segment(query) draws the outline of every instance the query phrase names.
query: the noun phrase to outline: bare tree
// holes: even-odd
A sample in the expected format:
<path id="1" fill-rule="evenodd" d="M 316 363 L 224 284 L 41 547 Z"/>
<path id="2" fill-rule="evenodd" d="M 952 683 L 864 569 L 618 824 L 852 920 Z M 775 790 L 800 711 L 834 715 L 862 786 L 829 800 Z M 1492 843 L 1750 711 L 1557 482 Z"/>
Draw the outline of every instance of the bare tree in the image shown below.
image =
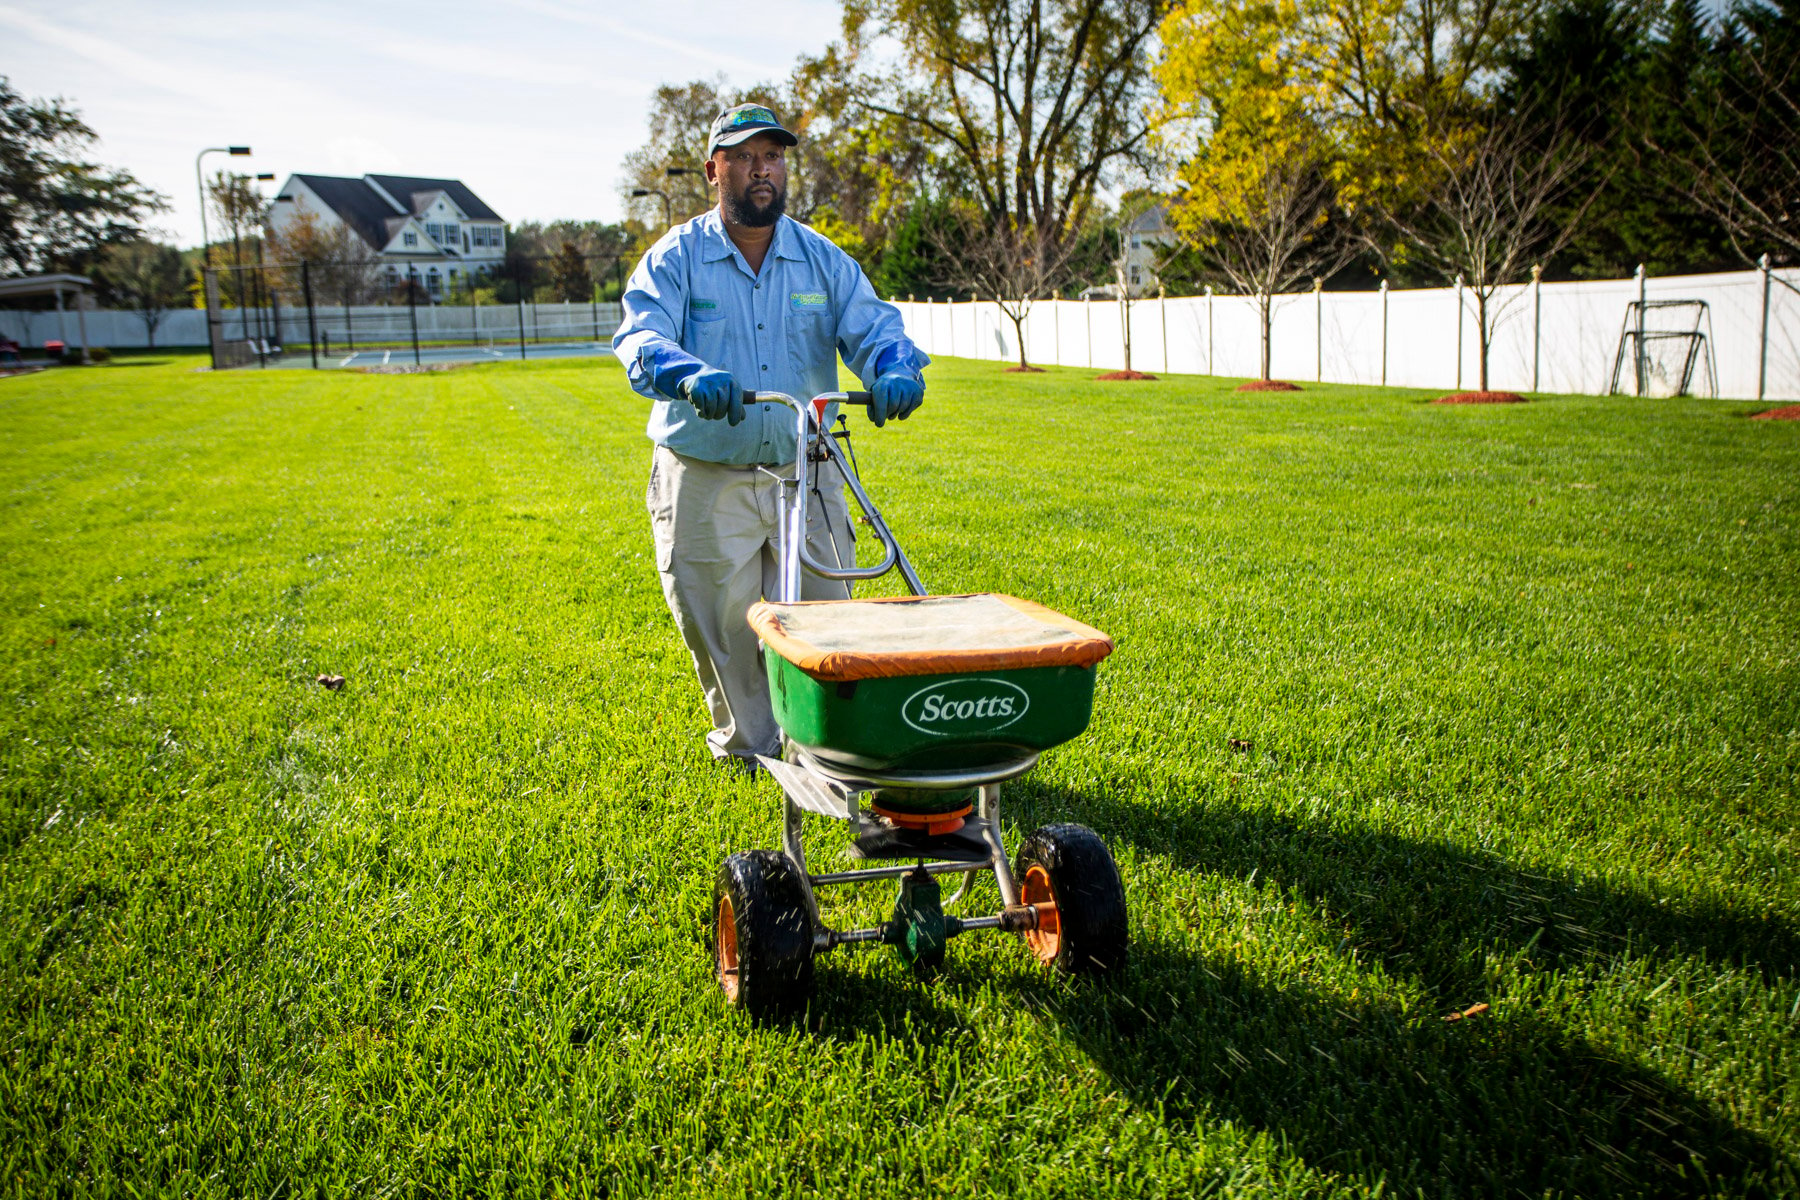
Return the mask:
<path id="1" fill-rule="evenodd" d="M 153 349 L 156 328 L 168 313 L 189 303 L 187 272 L 179 252 L 173 247 L 145 241 L 118 243 L 106 249 L 102 268 L 102 281 L 107 291 L 131 307 L 144 322 L 148 346 Z"/>
<path id="2" fill-rule="evenodd" d="M 1412 204 L 1387 206 L 1382 216 L 1416 260 L 1448 281 L 1463 280 L 1478 320 L 1480 390 L 1488 391 L 1490 346 L 1498 321 L 1517 294 L 1496 304 L 1499 289 L 1522 281 L 1532 265 L 1554 256 L 1574 237 L 1587 210 L 1607 180 L 1597 181 L 1574 214 L 1550 220 L 1551 210 L 1565 200 L 1593 150 L 1569 130 L 1561 112 L 1540 119 L 1528 113 L 1495 115 L 1476 127 L 1449 131 L 1427 140 L 1432 166 Z"/>
<path id="3" fill-rule="evenodd" d="M 966 208 L 956 211 L 952 219 L 930 230 L 934 249 L 948 268 L 949 277 L 942 281 L 953 288 L 988 295 L 1014 327 L 1019 370 L 1031 370 L 1023 327 L 1036 300 L 1053 296 L 1064 278 L 1075 243 L 1072 239 L 1059 238 L 1040 226 L 1007 224 L 995 227 L 980 213 Z"/>
<path id="4" fill-rule="evenodd" d="M 1255 299 L 1260 327 L 1260 380 L 1270 380 L 1272 352 L 1272 314 L 1277 298 L 1301 282 L 1333 275 L 1352 258 L 1357 248 L 1334 212 L 1335 191 L 1324 146 L 1317 137 L 1305 134 L 1296 136 L 1257 136 L 1234 139 L 1230 150 L 1202 156 L 1183 173 L 1187 191 L 1172 211 L 1177 232 L 1205 266 L 1224 276 L 1238 292 Z"/>
<path id="5" fill-rule="evenodd" d="M 1749 262 L 1770 245 L 1789 260 L 1800 260 L 1800 122 L 1800 54 L 1782 47 L 1782 31 L 1772 14 L 1747 5 L 1737 11 L 1736 39 L 1720 51 L 1721 74 L 1685 101 L 1680 140 L 1675 144 L 1649 147 L 1662 161 L 1665 177 L 1683 195 L 1723 226 L 1735 249 Z"/>

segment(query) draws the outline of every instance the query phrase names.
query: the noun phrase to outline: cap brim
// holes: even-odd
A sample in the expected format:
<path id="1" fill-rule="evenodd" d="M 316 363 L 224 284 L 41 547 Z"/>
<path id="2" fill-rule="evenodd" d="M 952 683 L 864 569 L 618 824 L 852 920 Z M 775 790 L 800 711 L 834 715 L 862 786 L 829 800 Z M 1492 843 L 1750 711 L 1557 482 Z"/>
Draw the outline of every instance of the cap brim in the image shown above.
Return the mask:
<path id="1" fill-rule="evenodd" d="M 718 149 L 733 146 L 759 134 L 768 134 L 775 137 L 785 145 L 790 147 L 798 144 L 798 136 L 778 125 L 758 125 L 735 130 L 715 140 L 709 153 Z"/>

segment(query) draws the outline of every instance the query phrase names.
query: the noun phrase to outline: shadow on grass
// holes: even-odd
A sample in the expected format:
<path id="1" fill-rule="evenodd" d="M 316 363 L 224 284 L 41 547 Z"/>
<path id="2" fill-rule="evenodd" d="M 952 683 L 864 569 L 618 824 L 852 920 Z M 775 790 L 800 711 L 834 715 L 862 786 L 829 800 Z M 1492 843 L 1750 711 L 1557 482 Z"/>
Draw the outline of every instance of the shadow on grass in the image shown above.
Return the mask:
<path id="1" fill-rule="evenodd" d="M 1178 1120 L 1230 1120 L 1277 1134 L 1316 1168 L 1433 1195 L 1624 1195 L 1781 1194 L 1795 1174 L 1766 1139 L 1734 1125 L 1703 1100 L 1521 1009 L 1452 1023 L 1316 992 L 1288 977 L 1261 977 L 1233 958 L 1210 959 L 1152 939 L 1135 945 L 1130 970 L 1111 984 L 1068 986 L 1027 969 L 1012 984 L 1019 998 L 1087 1053 L 1134 1102 Z M 1027 782 L 1013 792 L 1013 814 L 1025 828 L 1047 819 L 1072 819 L 1194 871 L 1259 878 L 1306 896 L 1350 932 L 1350 944 L 1394 973 L 1418 979 L 1444 999 L 1444 1012 L 1482 998 L 1487 953 L 1521 951 L 1537 969 L 1650 949 L 1694 954 L 1778 976 L 1793 969 L 1797 941 L 1786 927 L 1722 910 L 1680 909 L 1574 875 L 1538 875 L 1451 846 L 1199 803 L 1173 815 Z M 872 1035 L 941 1045 L 958 1039 L 962 1021 L 927 989 L 823 970 L 814 1034 L 835 1039 Z"/>
<path id="2" fill-rule="evenodd" d="M 1296 892 L 1327 912 L 1330 920 L 1352 931 L 1349 947 L 1380 960 L 1389 970 L 1418 978 L 1449 1005 L 1480 999 L 1485 956 L 1491 952 L 1525 952 L 1540 969 L 1645 950 L 1686 954 L 1759 972 L 1766 982 L 1791 977 L 1800 965 L 1800 934 L 1782 922 L 1686 899 L 1668 902 L 1565 871 L 1540 874 L 1518 870 L 1499 857 L 1375 831 L 1308 822 L 1220 803 L 1194 802 L 1175 811 L 1151 812 L 1132 804 L 1027 782 L 1014 791 L 1013 814 L 1025 828 L 1044 820 L 1073 820 L 1088 824 L 1114 845 L 1125 841 L 1189 870 L 1263 880 Z"/>
<path id="3" fill-rule="evenodd" d="M 1208 960 L 1152 941 L 1134 946 L 1132 967 L 1116 985 L 1069 988 L 1042 979 L 1023 982 L 1020 995 L 1087 1053 L 1134 1101 L 1178 1120 L 1231 1120 L 1276 1133 L 1314 1168 L 1386 1183 L 1397 1192 L 1437 1195 L 1708 1195 L 1729 1179 L 1740 1194 L 1778 1194 L 1779 1161 L 1769 1143 L 1718 1118 L 1703 1101 L 1525 1014 L 1492 1020 L 1410 1022 L 1387 1006 L 1344 1004 L 1285 982 L 1255 978 L 1232 960 Z"/>

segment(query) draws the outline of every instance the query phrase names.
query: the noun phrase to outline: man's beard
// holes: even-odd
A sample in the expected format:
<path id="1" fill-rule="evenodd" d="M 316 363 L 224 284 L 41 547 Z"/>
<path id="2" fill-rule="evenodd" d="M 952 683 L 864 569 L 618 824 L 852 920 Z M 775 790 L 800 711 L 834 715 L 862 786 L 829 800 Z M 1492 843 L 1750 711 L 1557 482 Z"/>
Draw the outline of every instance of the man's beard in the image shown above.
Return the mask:
<path id="1" fill-rule="evenodd" d="M 785 189 L 775 188 L 772 200 L 760 206 L 750 200 L 748 187 L 742 194 L 725 194 L 724 201 L 726 215 L 732 223 L 749 227 L 765 227 L 774 225 L 785 212 Z"/>

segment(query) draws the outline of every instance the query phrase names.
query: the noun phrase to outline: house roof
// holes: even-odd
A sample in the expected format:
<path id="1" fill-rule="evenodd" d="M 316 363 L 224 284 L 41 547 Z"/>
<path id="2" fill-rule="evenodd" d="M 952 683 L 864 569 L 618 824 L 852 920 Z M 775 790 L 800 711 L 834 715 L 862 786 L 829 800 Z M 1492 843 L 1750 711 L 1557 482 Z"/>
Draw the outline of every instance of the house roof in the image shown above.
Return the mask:
<path id="1" fill-rule="evenodd" d="M 313 175 L 295 175 L 374 249 L 380 252 L 392 238 L 387 222 L 396 215 L 392 206 L 362 179 Z"/>
<path id="2" fill-rule="evenodd" d="M 1127 223 L 1126 228 L 1128 232 L 1143 234 L 1162 234 L 1171 232 L 1164 204 L 1158 203 L 1135 217 Z"/>
<path id="3" fill-rule="evenodd" d="M 379 175 L 368 175 L 368 179 L 404 203 L 412 205 L 415 213 L 423 210 L 420 193 L 445 192 L 468 218 L 499 221 L 500 217 L 459 180 Z"/>
<path id="4" fill-rule="evenodd" d="M 382 251 L 410 218 L 422 210 L 437 193 L 445 193 L 469 218 L 498 221 L 502 219 L 460 181 L 406 177 L 370 175 L 360 178 L 313 175 L 295 175 L 375 250 Z M 397 207 L 388 196 L 411 208 Z"/>

